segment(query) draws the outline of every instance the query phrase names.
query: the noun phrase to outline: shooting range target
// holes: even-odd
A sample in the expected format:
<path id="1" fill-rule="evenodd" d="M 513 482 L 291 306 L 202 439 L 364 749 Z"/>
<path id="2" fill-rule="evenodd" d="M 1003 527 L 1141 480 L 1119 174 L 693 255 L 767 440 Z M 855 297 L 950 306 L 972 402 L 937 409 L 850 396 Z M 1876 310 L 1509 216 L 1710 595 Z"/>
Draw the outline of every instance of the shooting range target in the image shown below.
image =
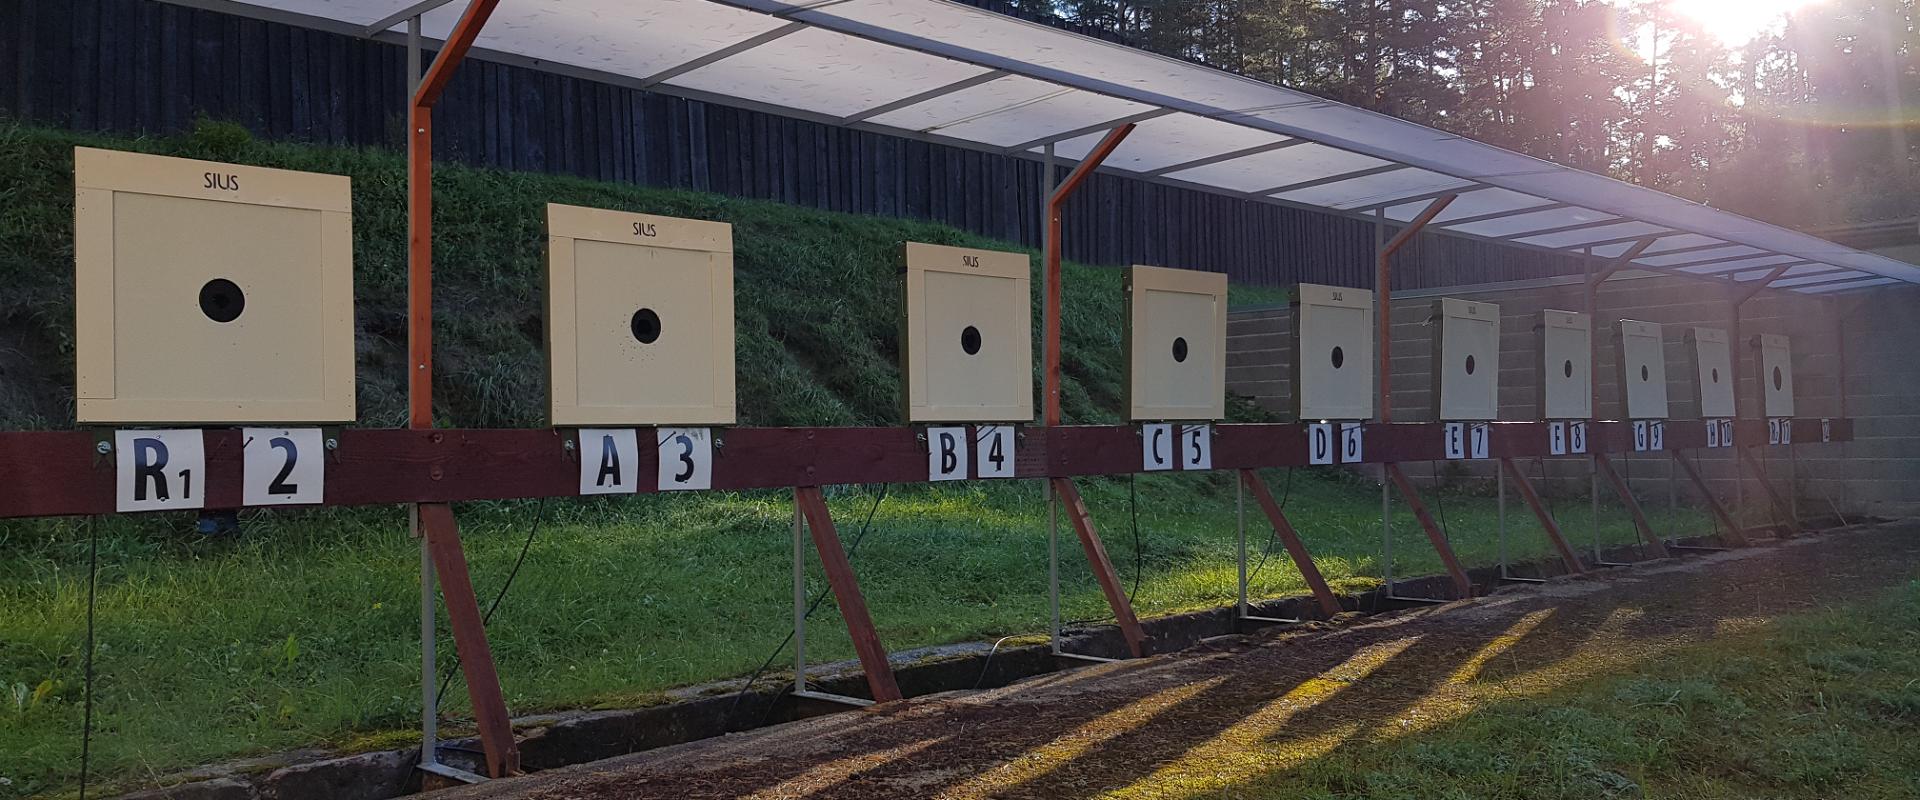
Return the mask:
<path id="1" fill-rule="evenodd" d="M 1436 418 L 1443 421 L 1466 420 L 1492 420 L 1498 417 L 1497 387 L 1499 368 L 1499 308 L 1494 304 L 1442 298 L 1434 302 L 1435 336 L 1435 363 L 1433 373 L 1438 384 L 1434 399 Z"/>
<path id="2" fill-rule="evenodd" d="M 1128 367 L 1128 403 L 1132 420 L 1213 420 L 1225 417 L 1225 340 L 1227 309 L 1227 280 L 1225 274 L 1135 265 L 1129 271 L 1126 282 Z"/>
<path id="3" fill-rule="evenodd" d="M 1368 290 L 1307 284 L 1299 284 L 1292 298 L 1295 332 L 1292 382 L 1296 414 L 1299 420 L 1361 420 L 1374 416 L 1373 390 L 1374 366 L 1373 293 Z"/>
<path id="4" fill-rule="evenodd" d="M 1627 419 L 1654 420 L 1665 419 L 1669 414 L 1663 343 L 1661 326 L 1655 323 L 1630 320 L 1619 320 L 1616 329 L 1616 344 Z"/>
<path id="5" fill-rule="evenodd" d="M 736 421 L 732 243 L 730 224 L 551 204 L 547 206 L 548 263 L 547 322 L 551 423 L 557 426 L 638 425 L 726 425 Z"/>
<path id="6" fill-rule="evenodd" d="M 75 148 L 76 417 L 80 423 L 144 423 L 347 422 L 355 418 L 351 203 L 349 178 L 86 148 Z"/>
<path id="7" fill-rule="evenodd" d="M 1030 422 L 1033 417 L 1031 295 L 1030 258 L 1023 254 L 907 242 L 904 247 L 905 264 L 902 371 L 906 378 L 907 422 Z"/>
<path id="8" fill-rule="evenodd" d="M 1790 341 L 1785 335 L 1763 334 L 1758 337 L 1760 345 L 1761 378 L 1763 382 L 1765 414 L 1768 418 L 1780 418 L 1791 417 L 1795 414 Z"/>
<path id="9" fill-rule="evenodd" d="M 1539 369 L 1541 397 L 1540 417 L 1550 420 L 1582 420 L 1592 418 L 1591 355 L 1591 321 L 1587 314 L 1556 310 L 1544 310 L 1542 314 Z"/>
<path id="10" fill-rule="evenodd" d="M 1735 416 L 1735 391 L 1732 380 L 1730 347 L 1727 332 L 1717 329 L 1695 327 L 1688 330 L 1687 337 L 1695 367 L 1701 416 L 1708 419 L 1729 418 Z"/>

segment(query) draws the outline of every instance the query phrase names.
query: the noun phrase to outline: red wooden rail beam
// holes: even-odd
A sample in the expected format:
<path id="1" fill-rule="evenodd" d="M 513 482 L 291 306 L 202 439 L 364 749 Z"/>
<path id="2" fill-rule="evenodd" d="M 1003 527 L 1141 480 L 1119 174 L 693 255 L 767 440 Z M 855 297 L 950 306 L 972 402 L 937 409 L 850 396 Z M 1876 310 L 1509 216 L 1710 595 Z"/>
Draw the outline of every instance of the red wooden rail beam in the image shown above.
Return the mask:
<path id="1" fill-rule="evenodd" d="M 1667 558 L 1669 554 L 1663 540 L 1652 528 L 1643 510 L 1627 484 L 1613 467 L 1610 460 L 1606 454 L 1600 453 L 1593 456 L 1596 467 L 1613 488 L 1628 511 L 1641 538 L 1657 558 Z"/>
<path id="2" fill-rule="evenodd" d="M 902 697 L 864 598 L 838 535 L 836 527 L 818 486 L 794 488 L 794 499 L 804 518 L 862 667 L 874 700 L 882 703 L 898 700 Z"/>
<path id="3" fill-rule="evenodd" d="M 1512 458 L 1503 456 L 1500 461 L 1504 468 L 1504 474 L 1512 477 L 1523 499 L 1535 515 L 1550 541 L 1572 574 L 1579 574 L 1585 571 L 1583 565 L 1564 538 L 1560 528 L 1531 485 L 1519 471 Z"/>
<path id="4" fill-rule="evenodd" d="M 1252 469 L 1241 469 L 1238 474 L 1242 484 L 1253 494 L 1309 588 L 1324 613 L 1329 617 L 1342 613 L 1343 608 L 1318 569 L 1306 547 L 1264 483 Z"/>

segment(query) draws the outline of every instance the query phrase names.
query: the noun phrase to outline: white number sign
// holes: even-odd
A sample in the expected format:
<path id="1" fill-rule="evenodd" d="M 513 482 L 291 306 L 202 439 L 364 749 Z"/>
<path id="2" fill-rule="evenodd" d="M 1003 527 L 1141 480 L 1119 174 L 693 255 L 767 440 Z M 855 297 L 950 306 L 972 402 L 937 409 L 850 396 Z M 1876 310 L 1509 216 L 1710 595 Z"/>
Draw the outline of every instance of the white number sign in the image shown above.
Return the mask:
<path id="1" fill-rule="evenodd" d="M 1211 454 L 1211 425 L 1187 425 L 1182 427 L 1180 439 L 1181 470 L 1208 470 L 1212 469 Z"/>
<path id="2" fill-rule="evenodd" d="M 1307 426 L 1309 458 L 1309 465 L 1329 465 L 1335 463 L 1337 446 L 1335 438 L 1333 425 L 1329 423 L 1315 423 Z"/>
<path id="3" fill-rule="evenodd" d="M 1012 425 L 978 426 L 975 430 L 977 458 L 977 476 L 981 478 L 1015 478 L 1015 431 Z"/>
<path id="4" fill-rule="evenodd" d="M 1341 463 L 1360 463 L 1363 458 L 1363 429 L 1360 423 L 1354 422 L 1342 423 L 1341 430 L 1342 445 L 1341 458 Z"/>
<path id="5" fill-rule="evenodd" d="M 1564 455 L 1568 453 L 1567 426 L 1566 422 L 1550 422 L 1548 430 L 1549 436 L 1549 455 Z"/>
<path id="6" fill-rule="evenodd" d="M 242 432 L 243 452 L 243 503 L 248 506 L 316 504 L 324 500 L 324 443 L 322 431 L 317 428 L 286 429 L 244 428 Z"/>
<path id="7" fill-rule="evenodd" d="M 1573 454 L 1585 454 L 1587 450 L 1587 422 L 1569 422 L 1568 427 L 1568 444 L 1569 452 Z"/>
<path id="8" fill-rule="evenodd" d="M 179 430 L 115 431 L 116 471 L 116 511 L 137 512 L 176 509 L 196 509 L 204 507 L 205 459 L 203 434 L 199 429 Z"/>
<path id="9" fill-rule="evenodd" d="M 577 434 L 580 459 L 579 495 L 618 494 L 637 493 L 639 456 L 637 432 L 630 428 L 617 429 L 580 429 Z"/>
<path id="10" fill-rule="evenodd" d="M 1476 423 L 1471 425 L 1468 432 L 1471 457 L 1475 459 L 1485 459 L 1489 457 L 1490 437 L 1490 426 L 1486 423 Z"/>
<path id="11" fill-rule="evenodd" d="M 1455 423 L 1445 423 L 1443 430 L 1444 444 L 1444 457 L 1449 460 L 1465 459 L 1467 452 L 1465 427 L 1463 423 L 1453 422 Z"/>
<path id="12" fill-rule="evenodd" d="M 1177 444 L 1174 440 L 1173 425 L 1164 423 L 1144 424 L 1141 430 L 1143 464 L 1145 471 L 1161 471 L 1173 469 Z"/>
<path id="13" fill-rule="evenodd" d="M 967 432 L 964 427 L 931 427 L 926 430 L 927 437 L 930 481 L 964 480 L 968 474 L 968 449 Z"/>
<path id="14" fill-rule="evenodd" d="M 690 490 L 705 490 L 712 488 L 712 466 L 713 444 L 711 430 L 707 428 L 657 428 L 655 432 L 657 451 L 657 489 L 661 491 Z"/>

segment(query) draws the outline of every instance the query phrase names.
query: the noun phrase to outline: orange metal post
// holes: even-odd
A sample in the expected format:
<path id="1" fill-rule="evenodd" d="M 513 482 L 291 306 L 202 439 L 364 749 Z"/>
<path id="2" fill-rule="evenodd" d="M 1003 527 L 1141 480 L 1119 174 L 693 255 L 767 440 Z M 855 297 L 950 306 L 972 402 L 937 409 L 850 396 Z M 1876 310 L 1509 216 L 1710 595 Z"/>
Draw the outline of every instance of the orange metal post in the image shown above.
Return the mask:
<path id="1" fill-rule="evenodd" d="M 1376 288 L 1377 304 L 1378 392 L 1379 417 L 1382 422 L 1391 422 L 1391 338 L 1390 334 L 1391 320 L 1391 257 L 1449 205 L 1458 195 L 1448 194 L 1435 199 L 1415 218 L 1380 249 L 1377 255 Z"/>
<path id="2" fill-rule="evenodd" d="M 432 188 L 431 111 L 499 0 L 472 0 L 417 88 L 409 108 L 408 190 L 409 428 L 432 428 Z M 417 519 L 428 544 L 441 586 L 481 740 L 489 777 L 502 777 L 519 772 L 519 756 L 506 706 L 451 507 L 446 504 L 423 504 L 416 506 Z"/>
<path id="3" fill-rule="evenodd" d="M 1112 129 L 1093 150 L 1086 155 L 1064 181 L 1053 192 L 1047 200 L 1047 235 L 1044 264 L 1046 287 L 1046 306 L 1044 340 L 1044 425 L 1053 426 L 1060 425 L 1060 319 L 1061 297 L 1061 205 L 1136 127 L 1132 122 Z"/>

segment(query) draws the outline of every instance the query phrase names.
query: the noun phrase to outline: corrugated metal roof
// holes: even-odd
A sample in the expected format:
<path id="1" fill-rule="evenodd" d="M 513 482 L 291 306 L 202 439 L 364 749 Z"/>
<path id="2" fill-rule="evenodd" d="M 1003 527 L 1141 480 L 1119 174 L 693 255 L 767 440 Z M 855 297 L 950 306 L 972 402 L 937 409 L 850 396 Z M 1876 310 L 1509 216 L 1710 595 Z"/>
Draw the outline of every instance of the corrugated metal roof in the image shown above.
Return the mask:
<path id="1" fill-rule="evenodd" d="M 1227 195 L 1369 219 L 1409 221 L 1435 196 L 1458 196 L 1429 230 L 1547 251 L 1612 258 L 1651 238 L 1634 267 L 1821 294 L 1920 280 L 1919 267 L 1647 189 L 1290 89 L 945 0 L 503 0 L 476 42 L 475 57 L 533 64 L 669 94 L 993 152 L 1041 158 L 1048 148 L 1069 161 L 1085 155 L 1108 129 L 1130 122 L 1138 126 L 1103 168 L 1119 174 Z M 445 37 L 467 4 L 450 0 L 173 0 L 386 39 L 416 13 L 427 38 Z"/>

